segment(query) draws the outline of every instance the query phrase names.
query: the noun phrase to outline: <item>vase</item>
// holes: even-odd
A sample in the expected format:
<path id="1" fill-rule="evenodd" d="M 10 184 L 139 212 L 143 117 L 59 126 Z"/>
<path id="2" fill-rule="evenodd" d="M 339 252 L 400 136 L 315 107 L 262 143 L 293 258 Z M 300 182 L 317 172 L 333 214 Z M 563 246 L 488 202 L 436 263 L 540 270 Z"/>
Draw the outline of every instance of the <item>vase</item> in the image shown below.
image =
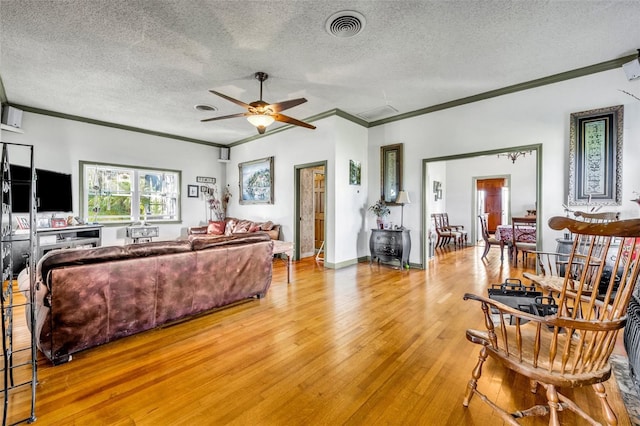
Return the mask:
<path id="1" fill-rule="evenodd" d="M 385 221 L 383 217 L 377 217 L 376 221 L 378 229 L 384 229 L 384 227 Z"/>

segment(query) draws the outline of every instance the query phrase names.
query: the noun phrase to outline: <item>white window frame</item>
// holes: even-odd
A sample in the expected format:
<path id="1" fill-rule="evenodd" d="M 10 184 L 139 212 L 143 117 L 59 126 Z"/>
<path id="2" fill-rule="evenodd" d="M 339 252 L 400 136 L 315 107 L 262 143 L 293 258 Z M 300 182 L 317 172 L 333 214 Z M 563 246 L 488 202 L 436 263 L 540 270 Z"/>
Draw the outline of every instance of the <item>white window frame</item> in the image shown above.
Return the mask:
<path id="1" fill-rule="evenodd" d="M 135 166 L 116 164 L 85 161 L 80 161 L 80 207 L 81 215 L 89 222 L 101 223 L 105 225 L 138 222 L 160 223 L 161 222 L 181 222 L 181 171 L 177 170 Z M 89 183 L 87 175 L 89 168 L 98 167 L 104 169 L 110 169 L 116 171 L 132 171 L 131 194 L 131 206 L 130 217 L 120 220 L 96 221 L 97 213 L 91 211 L 89 204 L 89 197 L 91 193 L 89 189 L 90 181 Z M 175 185 L 175 192 L 171 192 L 166 195 L 169 199 L 174 200 L 175 206 L 175 211 L 173 214 L 165 215 L 161 218 L 152 218 L 140 213 L 140 199 L 143 194 L 139 187 L 139 176 L 150 172 L 155 174 L 159 173 L 174 174 L 177 181 Z"/>

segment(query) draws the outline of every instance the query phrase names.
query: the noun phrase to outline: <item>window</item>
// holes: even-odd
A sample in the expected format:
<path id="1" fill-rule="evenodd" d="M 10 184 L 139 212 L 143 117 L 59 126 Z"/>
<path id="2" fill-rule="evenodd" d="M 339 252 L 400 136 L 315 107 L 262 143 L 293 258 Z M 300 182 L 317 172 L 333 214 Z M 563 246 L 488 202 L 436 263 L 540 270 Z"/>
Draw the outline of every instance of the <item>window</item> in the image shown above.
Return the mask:
<path id="1" fill-rule="evenodd" d="M 81 182 L 81 212 L 89 222 L 110 223 L 141 221 L 180 221 L 180 172 L 173 170 L 163 170 L 96 163 L 80 162 Z"/>

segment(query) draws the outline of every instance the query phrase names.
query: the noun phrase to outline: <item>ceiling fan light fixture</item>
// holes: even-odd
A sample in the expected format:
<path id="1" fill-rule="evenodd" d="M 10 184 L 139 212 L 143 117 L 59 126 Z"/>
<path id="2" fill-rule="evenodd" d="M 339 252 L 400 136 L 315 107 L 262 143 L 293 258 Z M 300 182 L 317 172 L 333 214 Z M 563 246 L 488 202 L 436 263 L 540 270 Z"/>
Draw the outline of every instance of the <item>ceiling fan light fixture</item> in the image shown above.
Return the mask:
<path id="1" fill-rule="evenodd" d="M 266 127 L 273 123 L 276 120 L 270 115 L 261 114 L 257 114 L 255 115 L 250 115 L 246 118 L 252 125 L 258 128 L 259 127 Z"/>

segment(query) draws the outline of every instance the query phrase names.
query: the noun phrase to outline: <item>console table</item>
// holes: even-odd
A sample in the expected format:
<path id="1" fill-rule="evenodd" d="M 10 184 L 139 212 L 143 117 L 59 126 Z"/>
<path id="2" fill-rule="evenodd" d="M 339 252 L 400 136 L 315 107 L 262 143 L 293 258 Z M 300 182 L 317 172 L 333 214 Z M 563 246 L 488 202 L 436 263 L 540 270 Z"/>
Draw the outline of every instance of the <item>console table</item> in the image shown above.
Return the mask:
<path id="1" fill-rule="evenodd" d="M 127 238 L 131 240 L 135 244 L 140 243 L 151 242 L 153 237 L 159 237 L 159 226 L 143 225 L 131 225 L 126 228 L 126 232 Z"/>
<path id="2" fill-rule="evenodd" d="M 411 246 L 410 231 L 407 229 L 372 229 L 370 240 L 371 263 L 376 259 L 379 263 L 380 261 L 387 262 L 393 260 L 399 260 L 401 268 L 409 267 L 409 258 Z"/>
<path id="3" fill-rule="evenodd" d="M 101 245 L 102 231 L 102 225 L 81 225 L 77 226 L 70 226 L 59 228 L 39 228 L 36 232 L 37 236 L 36 243 L 37 247 L 36 252 L 37 257 L 36 262 L 47 252 L 54 249 L 84 247 L 97 247 Z"/>
<path id="4" fill-rule="evenodd" d="M 81 225 L 77 226 L 70 226 L 58 228 L 38 228 L 36 232 L 35 248 L 36 263 L 47 252 L 51 250 L 64 248 L 87 247 L 89 246 L 96 247 L 101 245 L 102 235 L 102 225 Z M 13 267 L 14 275 L 17 275 L 20 271 L 26 267 L 27 260 L 27 256 L 29 252 L 29 234 L 16 232 L 13 239 L 12 249 Z"/>

